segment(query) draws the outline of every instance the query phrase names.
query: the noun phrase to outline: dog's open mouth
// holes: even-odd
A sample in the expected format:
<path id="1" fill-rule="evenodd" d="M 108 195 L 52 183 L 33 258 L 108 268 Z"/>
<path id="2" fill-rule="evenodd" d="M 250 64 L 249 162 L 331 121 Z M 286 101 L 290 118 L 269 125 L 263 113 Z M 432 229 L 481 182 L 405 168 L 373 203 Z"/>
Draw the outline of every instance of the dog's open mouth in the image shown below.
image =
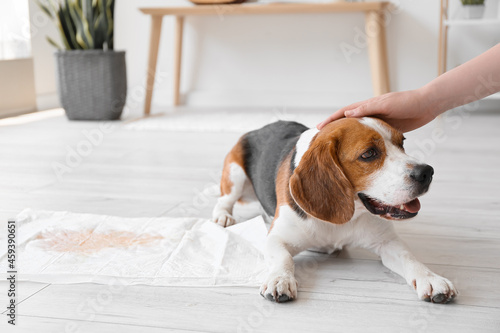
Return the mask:
<path id="1" fill-rule="evenodd" d="M 368 211 L 373 214 L 378 215 L 384 218 L 389 219 L 406 219 L 410 218 L 415 217 L 420 209 L 420 203 L 417 198 L 410 201 L 399 206 L 393 206 L 387 205 L 362 193 L 357 194 L 361 200 Z"/>

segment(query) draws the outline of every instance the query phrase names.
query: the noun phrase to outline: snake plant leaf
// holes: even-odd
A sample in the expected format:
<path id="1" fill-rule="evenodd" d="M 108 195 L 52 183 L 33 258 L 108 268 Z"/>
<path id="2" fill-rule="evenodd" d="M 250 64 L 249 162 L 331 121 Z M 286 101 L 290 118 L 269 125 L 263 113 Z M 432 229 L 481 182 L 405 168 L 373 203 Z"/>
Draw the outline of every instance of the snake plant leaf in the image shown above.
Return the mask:
<path id="1" fill-rule="evenodd" d="M 80 29 L 81 36 L 82 40 L 84 40 L 86 45 L 87 45 L 86 49 L 93 49 L 94 47 L 94 43 L 92 34 L 90 32 L 89 27 L 89 23 L 87 20 L 86 16 L 84 14 L 82 6 L 82 0 L 76 0 L 77 6 L 74 7 L 74 11 L 77 15 L 77 17 L 81 26 L 79 27 Z M 84 2 L 88 3 L 88 0 Z"/>
<path id="2" fill-rule="evenodd" d="M 100 6 L 100 0 L 92 0 L 92 6 L 94 13 L 94 18 L 97 18 L 100 14 L 101 13 Z"/>
<path id="3" fill-rule="evenodd" d="M 113 23 L 114 4 L 114 0 L 98 0 L 101 9 L 101 13 L 105 14 L 104 15 L 103 20 L 103 27 L 105 35 L 105 39 L 108 49 L 113 50 L 113 30 L 114 21 Z"/>
<path id="4" fill-rule="evenodd" d="M 71 17 L 70 10 L 68 6 L 68 2 L 66 0 L 66 4 L 60 8 L 58 12 L 59 20 L 61 23 L 61 29 L 63 30 L 65 37 L 69 46 L 68 49 L 80 49 L 79 44 L 77 43 L 75 31 L 75 26 Z"/>
<path id="5" fill-rule="evenodd" d="M 64 44 L 67 49 L 72 49 L 76 47 L 70 44 L 72 43 L 68 37 L 69 32 L 67 30 L 66 25 L 65 27 L 63 20 L 59 17 L 63 14 L 60 12 L 58 14 L 59 18 L 56 22 L 56 24 L 59 29 L 58 29 L 62 40 Z"/>
<path id="6" fill-rule="evenodd" d="M 59 31 L 63 45 L 67 49 L 103 49 L 105 43 L 109 50 L 113 49 L 113 32 L 114 0 L 35 0 L 45 14 L 55 22 Z M 57 47 L 61 47 L 52 40 L 48 42 Z"/>
<path id="7" fill-rule="evenodd" d="M 482 5 L 484 4 L 484 0 L 463 0 L 461 1 L 463 5 Z"/>
<path id="8" fill-rule="evenodd" d="M 104 43 L 109 44 L 107 43 L 108 37 L 107 39 L 108 23 L 108 17 L 106 13 L 107 7 L 107 1 L 105 0 L 99 0 L 98 3 L 99 6 L 102 19 L 101 28 L 102 28 L 101 32 L 104 39 Z"/>
<path id="9" fill-rule="evenodd" d="M 106 40 L 106 28 L 104 19 L 104 15 L 102 13 L 98 13 L 100 14 L 95 18 L 94 25 L 94 37 L 95 43 L 94 47 L 96 48 L 103 49 L 103 46 Z"/>
<path id="10" fill-rule="evenodd" d="M 94 20 L 93 15 L 92 2 L 90 1 L 85 1 L 81 4 L 82 6 L 82 15 L 83 19 L 84 27 L 88 33 L 88 39 L 93 41 L 92 42 L 92 49 L 94 43 L 93 39 L 94 31 Z"/>
<path id="11" fill-rule="evenodd" d="M 82 13 L 79 9 L 77 5 L 70 7 L 71 16 L 76 27 L 76 40 L 79 45 L 82 49 L 92 49 L 91 45 L 91 41 L 87 38 L 89 37 L 88 32 L 85 28 L 83 21 L 86 19 L 82 17 Z M 78 0 L 73 3 L 76 4 L 78 3 Z"/>
<path id="12" fill-rule="evenodd" d="M 55 0 L 48 0 L 44 3 L 38 0 L 34 1 L 50 19 L 54 21 L 57 27 L 61 38 L 66 48 L 71 48 L 71 46 L 67 39 L 67 33 L 65 32 L 65 28 L 63 23 L 60 18 L 60 7 L 55 2 Z M 51 39 L 47 37 L 48 42 L 59 49 L 61 47 Z"/>
<path id="13" fill-rule="evenodd" d="M 55 18 L 54 14 L 52 12 L 47 5 L 46 5 L 39 0 L 35 0 L 36 3 L 47 16 L 49 16 L 50 19 L 54 20 Z"/>
<path id="14" fill-rule="evenodd" d="M 80 4 L 79 0 L 64 0 L 68 9 L 71 18 L 71 22 L 74 24 L 75 30 L 74 28 L 77 43 L 79 49 L 87 49 L 88 47 L 87 41 L 84 39 L 83 28 L 82 24 L 81 19 L 77 10 Z"/>
<path id="15" fill-rule="evenodd" d="M 46 36 L 48 42 L 55 47 L 60 50 L 62 49 L 62 47 L 52 39 L 51 38 L 47 36 L 47 38 Z"/>
<path id="16" fill-rule="evenodd" d="M 108 21 L 107 40 L 108 48 L 111 50 L 115 49 L 113 44 L 114 44 L 113 40 L 114 40 L 113 36 L 114 26 L 114 19 L 113 15 L 114 11 L 114 0 L 102 0 L 107 2 L 107 7 L 106 11 L 107 23 Z"/>

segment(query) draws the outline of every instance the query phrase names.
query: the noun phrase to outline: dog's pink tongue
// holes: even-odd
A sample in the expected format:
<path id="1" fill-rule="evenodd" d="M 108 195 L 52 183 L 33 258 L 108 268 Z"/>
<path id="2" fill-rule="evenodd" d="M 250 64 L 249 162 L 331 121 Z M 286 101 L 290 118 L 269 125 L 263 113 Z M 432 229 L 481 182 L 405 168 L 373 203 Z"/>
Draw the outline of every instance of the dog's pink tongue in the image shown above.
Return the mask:
<path id="1" fill-rule="evenodd" d="M 404 204 L 405 210 L 411 213 L 415 213 L 419 211 L 421 206 L 419 201 L 418 199 L 414 199 L 414 200 Z"/>

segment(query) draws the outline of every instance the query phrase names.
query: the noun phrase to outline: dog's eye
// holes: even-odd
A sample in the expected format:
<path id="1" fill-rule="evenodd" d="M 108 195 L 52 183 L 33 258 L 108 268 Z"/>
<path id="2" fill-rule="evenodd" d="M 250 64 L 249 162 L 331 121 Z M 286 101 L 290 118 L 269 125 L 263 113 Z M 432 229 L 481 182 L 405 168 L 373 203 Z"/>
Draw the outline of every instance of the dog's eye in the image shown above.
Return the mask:
<path id="1" fill-rule="evenodd" d="M 373 159 L 377 156 L 377 152 L 374 148 L 368 150 L 361 155 L 361 158 L 364 160 L 369 160 Z"/>

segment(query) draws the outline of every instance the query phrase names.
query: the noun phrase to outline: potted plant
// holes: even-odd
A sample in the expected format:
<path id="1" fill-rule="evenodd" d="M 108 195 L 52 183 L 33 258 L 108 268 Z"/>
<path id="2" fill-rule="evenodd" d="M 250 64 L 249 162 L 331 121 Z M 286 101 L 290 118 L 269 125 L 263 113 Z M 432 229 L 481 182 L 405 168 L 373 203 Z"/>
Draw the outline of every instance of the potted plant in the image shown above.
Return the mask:
<path id="1" fill-rule="evenodd" d="M 469 19 L 479 19 L 483 17 L 484 11 L 485 9 L 484 0 L 461 0 L 465 13 L 465 17 Z"/>
<path id="2" fill-rule="evenodd" d="M 58 72 L 58 89 L 60 101 L 69 120 L 112 120 L 119 119 L 125 105 L 127 88 L 126 74 L 125 51 L 113 51 L 113 38 L 114 0 L 47 0 L 43 2 L 37 0 L 39 6 L 57 25 L 61 38 L 62 46 L 47 36 L 48 42 L 58 49 L 55 53 Z"/>

